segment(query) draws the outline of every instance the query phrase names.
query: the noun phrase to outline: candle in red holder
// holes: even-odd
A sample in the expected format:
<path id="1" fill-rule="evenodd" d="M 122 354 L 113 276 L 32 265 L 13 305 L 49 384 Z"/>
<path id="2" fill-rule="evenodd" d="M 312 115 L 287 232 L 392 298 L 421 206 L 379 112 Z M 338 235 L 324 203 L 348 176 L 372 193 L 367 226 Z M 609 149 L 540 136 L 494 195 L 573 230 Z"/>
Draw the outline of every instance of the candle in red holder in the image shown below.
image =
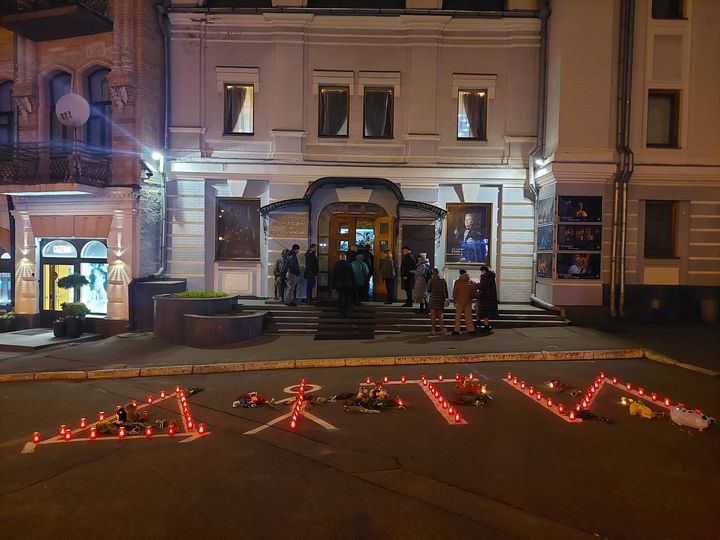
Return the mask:
<path id="1" fill-rule="evenodd" d="M 151 437 L 153 433 L 152 427 L 151 426 L 147 426 L 145 430 L 145 434 L 147 437 Z"/>
<path id="2" fill-rule="evenodd" d="M 67 441 L 71 440 L 72 436 L 72 432 L 69 430 L 67 430 L 64 435 L 64 439 Z"/>
<path id="3" fill-rule="evenodd" d="M 163 399 L 166 397 L 166 394 L 164 390 L 161 390 L 160 394 L 160 398 Z"/>
<path id="4" fill-rule="evenodd" d="M 441 374 L 438 375 L 438 380 L 441 381 L 443 381 L 443 375 Z"/>
<path id="5" fill-rule="evenodd" d="M 406 380 L 406 376 L 402 375 L 404 376 L 401 376 L 401 382 L 404 383 L 405 383 L 407 379 Z"/>
<path id="6" fill-rule="evenodd" d="M 564 414 L 564 405 L 560 404 L 556 407 L 558 408 L 558 412 L 562 414 L 563 412 Z"/>
<path id="7" fill-rule="evenodd" d="M 124 427 L 120 426 L 118 430 L 118 437 L 121 438 L 125 437 L 126 432 Z"/>
<path id="8" fill-rule="evenodd" d="M 80 428 L 85 428 L 87 424 L 87 422 L 86 418 L 81 418 L 80 421 Z"/>
<path id="9" fill-rule="evenodd" d="M 201 423 L 199 425 L 198 423 L 198 428 L 197 430 L 199 434 L 204 434 L 206 430 L 205 425 Z"/>
<path id="10" fill-rule="evenodd" d="M 33 444 L 34 443 L 38 443 L 40 440 L 40 433 L 38 432 L 34 432 L 32 439 Z"/>
<path id="11" fill-rule="evenodd" d="M 90 428 L 89 436 L 91 440 L 95 440 L 97 437 L 97 433 L 96 428 L 92 427 L 93 428 Z"/>
<path id="12" fill-rule="evenodd" d="M 60 435 L 64 435 L 67 430 L 65 425 L 64 424 L 60 426 L 59 431 Z"/>
<path id="13" fill-rule="evenodd" d="M 99 421 L 103 421 L 105 418 L 105 413 L 104 411 L 100 411 L 98 415 L 98 419 Z"/>

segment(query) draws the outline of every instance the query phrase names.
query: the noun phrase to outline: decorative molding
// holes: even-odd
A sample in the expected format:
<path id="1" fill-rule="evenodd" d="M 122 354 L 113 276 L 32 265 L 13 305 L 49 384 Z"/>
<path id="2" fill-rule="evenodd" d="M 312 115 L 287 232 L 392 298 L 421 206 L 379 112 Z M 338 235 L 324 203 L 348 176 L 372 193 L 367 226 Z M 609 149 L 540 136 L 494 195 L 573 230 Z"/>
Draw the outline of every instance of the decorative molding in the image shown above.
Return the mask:
<path id="1" fill-rule="evenodd" d="M 358 77 L 359 95 L 364 95 L 364 90 L 365 86 L 376 87 L 393 87 L 394 97 L 400 97 L 401 72 L 377 71 L 360 71 Z"/>
<path id="2" fill-rule="evenodd" d="M 33 113 L 33 108 L 31 100 L 29 96 L 15 96 L 14 98 L 16 107 L 24 121 L 27 120 L 28 116 Z"/>
<path id="3" fill-rule="evenodd" d="M 453 73 L 452 80 L 452 98 L 457 100 L 459 90 L 468 89 L 486 89 L 488 93 L 488 99 L 495 99 L 495 94 L 497 75 L 495 74 L 473 74 Z"/>
<path id="4" fill-rule="evenodd" d="M 171 126 L 169 129 L 171 133 L 176 133 L 199 134 L 203 134 L 206 132 L 206 128 L 202 127 L 180 126 Z"/>
<path id="5" fill-rule="evenodd" d="M 119 85 L 117 86 L 111 86 L 109 87 L 111 95 L 111 98 L 115 107 L 122 112 L 129 101 L 129 91 L 127 85 Z"/>
<path id="6" fill-rule="evenodd" d="M 354 71 L 315 70 L 313 70 L 312 82 L 313 86 L 313 94 L 318 95 L 320 86 L 345 86 L 349 87 L 349 95 L 354 95 Z"/>
<path id="7" fill-rule="evenodd" d="M 259 67 L 238 67 L 216 66 L 216 75 L 218 91 L 223 93 L 224 84 L 253 84 L 253 93 L 260 94 Z"/>

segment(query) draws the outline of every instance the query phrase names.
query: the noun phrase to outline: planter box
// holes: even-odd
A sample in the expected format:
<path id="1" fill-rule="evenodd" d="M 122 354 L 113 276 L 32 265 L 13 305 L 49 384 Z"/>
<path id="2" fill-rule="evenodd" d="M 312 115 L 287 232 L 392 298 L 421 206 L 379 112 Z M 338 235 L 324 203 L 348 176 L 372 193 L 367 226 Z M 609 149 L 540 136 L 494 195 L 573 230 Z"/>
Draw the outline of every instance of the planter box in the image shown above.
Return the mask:
<path id="1" fill-rule="evenodd" d="M 154 338 L 176 344 L 184 343 L 184 315 L 211 315 L 232 312 L 234 307 L 237 303 L 238 295 L 216 298 L 176 298 L 168 294 L 154 295 Z"/>
<path id="2" fill-rule="evenodd" d="M 222 315 L 210 316 L 190 314 L 183 315 L 184 321 L 184 343 L 191 347 L 216 347 L 251 340 L 262 336 L 268 311 L 261 311 L 242 315 Z"/>

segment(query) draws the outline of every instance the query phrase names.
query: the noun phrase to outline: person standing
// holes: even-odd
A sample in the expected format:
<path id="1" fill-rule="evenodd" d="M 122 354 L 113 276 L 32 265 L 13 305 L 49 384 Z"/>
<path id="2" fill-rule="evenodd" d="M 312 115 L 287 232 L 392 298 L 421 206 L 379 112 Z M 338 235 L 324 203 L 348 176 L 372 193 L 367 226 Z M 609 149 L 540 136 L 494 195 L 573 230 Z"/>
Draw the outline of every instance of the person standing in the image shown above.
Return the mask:
<path id="1" fill-rule="evenodd" d="M 441 277 L 437 268 L 433 268 L 430 281 L 428 288 L 430 292 L 429 303 L 431 318 L 431 335 L 436 335 L 436 327 L 437 325 L 442 336 L 446 334 L 443 316 L 444 309 L 449 304 L 448 297 L 447 281 Z"/>
<path id="2" fill-rule="evenodd" d="M 362 246 L 358 246 L 358 255 L 363 255 L 363 260 L 368 267 L 369 273 L 366 281 L 366 285 L 365 289 L 363 293 L 363 300 L 368 302 L 369 298 L 369 286 L 374 274 L 374 256 L 368 247 Z"/>
<path id="3" fill-rule="evenodd" d="M 356 259 L 351 264 L 355 288 L 355 305 L 360 305 L 361 301 L 365 300 L 364 295 L 367 289 L 367 283 L 369 274 L 369 270 L 364 261 L 364 256 L 361 254 L 357 254 Z"/>
<path id="4" fill-rule="evenodd" d="M 380 262 L 380 269 L 381 275 L 384 281 L 387 293 L 387 296 L 385 304 L 392 304 L 395 299 L 395 290 L 396 266 L 390 250 L 384 250 L 384 257 Z"/>
<path id="5" fill-rule="evenodd" d="M 354 282 L 352 269 L 350 264 L 348 263 L 346 254 L 342 253 L 333 268 L 331 286 L 337 292 L 338 298 L 338 312 L 341 317 L 345 317 L 351 305 L 354 294 Z"/>
<path id="6" fill-rule="evenodd" d="M 305 252 L 305 270 L 304 275 L 306 282 L 306 297 L 303 303 L 311 303 L 313 300 L 313 291 L 315 287 L 317 275 L 319 271 L 319 267 L 317 255 L 317 244 L 311 244 L 309 249 Z"/>
<path id="7" fill-rule="evenodd" d="M 427 290 L 428 283 L 431 276 L 430 264 L 428 259 L 422 253 L 417 255 L 416 260 L 415 277 L 415 281 L 413 289 L 413 297 L 420 305 L 417 313 L 428 313 Z"/>
<path id="8" fill-rule="evenodd" d="M 356 244 L 350 244 L 348 253 L 347 254 L 347 260 L 349 264 L 353 264 L 351 263 L 355 261 L 358 251 L 357 246 Z"/>
<path id="9" fill-rule="evenodd" d="M 287 281 L 286 304 L 293 306 L 297 305 L 297 280 L 300 273 L 300 268 L 297 255 L 300 249 L 299 244 L 293 244 L 290 253 L 288 254 L 286 264 L 287 268 L 286 277 Z"/>
<path id="10" fill-rule="evenodd" d="M 273 273 L 275 278 L 275 300 L 284 301 L 285 289 L 285 272 L 286 274 L 285 261 L 289 250 L 284 248 L 279 259 L 277 259 L 273 269 Z"/>
<path id="11" fill-rule="evenodd" d="M 455 305 L 455 314 L 453 335 L 459 335 L 461 327 L 461 318 L 464 316 L 466 327 L 469 334 L 474 333 L 475 329 L 472 316 L 472 301 L 476 291 L 476 285 L 469 278 L 466 269 L 459 269 L 459 278 L 455 281 L 453 289 L 453 301 Z"/>
<path id="12" fill-rule="evenodd" d="M 480 267 L 481 273 L 479 284 L 477 285 L 478 293 L 477 318 L 478 324 L 483 330 L 490 330 L 490 319 L 497 319 L 499 314 L 498 309 L 497 291 L 496 284 L 495 273 L 489 269 L 485 264 Z"/>
<path id="13" fill-rule="evenodd" d="M 403 288 L 405 291 L 407 299 L 403 307 L 413 307 L 412 297 L 412 293 L 414 285 L 415 270 L 416 262 L 409 247 L 405 245 L 402 249 L 401 274 Z"/>

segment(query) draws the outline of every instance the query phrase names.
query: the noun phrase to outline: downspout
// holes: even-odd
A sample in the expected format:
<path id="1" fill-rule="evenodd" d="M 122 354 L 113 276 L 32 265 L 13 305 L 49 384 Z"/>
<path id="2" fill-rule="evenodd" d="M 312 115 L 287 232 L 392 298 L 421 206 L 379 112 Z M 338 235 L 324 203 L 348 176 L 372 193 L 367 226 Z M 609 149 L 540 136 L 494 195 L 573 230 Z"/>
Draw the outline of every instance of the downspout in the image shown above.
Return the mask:
<path id="1" fill-rule="evenodd" d="M 536 145 L 528 155 L 528 184 L 532 194 L 535 216 L 537 216 L 539 191 L 535 183 L 535 160 L 538 156 L 544 158 L 544 146 L 546 123 L 547 91 L 548 40 L 548 26 L 550 13 L 549 6 L 549 0 L 541 0 L 537 16 L 541 20 L 539 59 L 537 115 L 536 122 L 537 130 Z M 535 298 L 537 282 L 537 253 L 534 248 L 531 293 L 531 299 Z M 537 227 L 535 227 L 533 243 L 537 246 Z"/>
<path id="2" fill-rule="evenodd" d="M 610 303 L 610 313 L 613 318 L 624 316 L 625 260 L 626 233 L 627 227 L 627 186 L 633 172 L 634 162 L 634 155 L 629 145 L 630 135 L 630 115 L 632 76 L 634 19 L 635 0 L 621 0 L 620 35 L 618 62 L 618 89 L 616 149 L 618 153 L 618 163 L 614 181 L 613 213 L 611 254 Z"/>

